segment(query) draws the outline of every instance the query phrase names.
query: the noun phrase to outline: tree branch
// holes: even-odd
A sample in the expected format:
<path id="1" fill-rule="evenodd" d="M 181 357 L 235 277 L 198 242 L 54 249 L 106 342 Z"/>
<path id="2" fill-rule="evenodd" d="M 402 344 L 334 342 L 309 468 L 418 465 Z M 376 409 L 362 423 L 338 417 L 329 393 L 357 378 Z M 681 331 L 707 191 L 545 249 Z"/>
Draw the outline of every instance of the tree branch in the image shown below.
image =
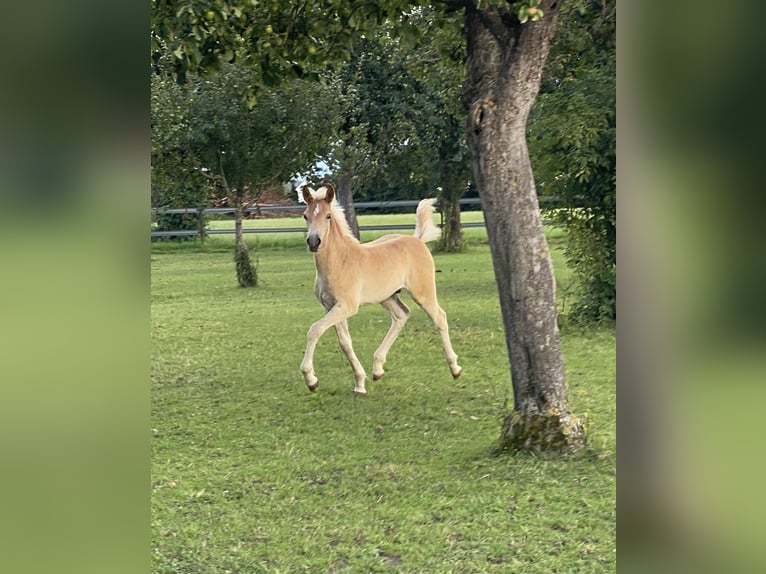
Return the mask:
<path id="1" fill-rule="evenodd" d="M 483 24 L 492 34 L 496 39 L 501 47 L 505 46 L 517 35 L 518 25 L 518 19 L 513 16 L 508 10 L 499 8 L 495 6 L 490 6 L 478 12 Z"/>
<path id="2" fill-rule="evenodd" d="M 609 8 L 607 0 L 602 0 L 602 7 L 601 14 L 597 21 L 592 25 L 590 29 L 592 34 L 596 33 L 608 22 L 612 22 L 615 16 L 616 6 L 616 2 Z"/>
<path id="3" fill-rule="evenodd" d="M 463 8 L 467 8 L 476 9 L 476 6 L 474 0 L 437 0 L 437 2 L 446 6 L 447 13 L 456 11 Z"/>
<path id="4" fill-rule="evenodd" d="M 519 93 L 525 90 L 534 90 L 534 95 L 528 100 L 534 103 L 539 87 L 542 67 L 529 65 L 531 61 L 546 60 L 558 18 L 557 7 L 561 4 L 560 0 L 545 0 L 540 6 L 546 6 L 543 18 L 537 21 L 522 24 L 514 17 L 512 30 L 514 41 L 508 53 L 504 53 L 502 67 L 499 75 L 511 92 Z"/>
<path id="5" fill-rule="evenodd" d="M 223 167 L 223 154 L 219 150 L 218 154 L 219 162 L 220 177 L 227 197 L 231 197 L 231 190 L 228 183 Z"/>
<path id="6" fill-rule="evenodd" d="M 202 170 L 205 168 L 198 168 L 197 171 L 204 177 L 210 180 L 217 181 L 221 181 L 221 176 L 216 174 L 212 174 Z"/>

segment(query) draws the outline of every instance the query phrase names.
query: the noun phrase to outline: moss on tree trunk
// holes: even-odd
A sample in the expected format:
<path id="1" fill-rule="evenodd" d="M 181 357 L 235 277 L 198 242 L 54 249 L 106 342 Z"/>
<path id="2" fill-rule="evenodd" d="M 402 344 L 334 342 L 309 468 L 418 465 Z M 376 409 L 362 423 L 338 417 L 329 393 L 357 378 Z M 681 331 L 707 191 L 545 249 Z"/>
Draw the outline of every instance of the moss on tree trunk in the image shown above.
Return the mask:
<path id="1" fill-rule="evenodd" d="M 235 217 L 235 252 L 234 257 L 238 284 L 242 287 L 253 287 L 257 286 L 257 272 L 251 260 L 248 248 L 243 239 L 242 232 L 242 203 L 239 199 Z"/>
<path id="2" fill-rule="evenodd" d="M 582 422 L 575 416 L 570 414 L 564 415 L 558 413 L 556 409 L 551 409 L 547 412 L 523 412 L 515 410 L 507 414 L 503 422 L 498 448 L 501 450 L 522 451 L 528 453 L 550 452 L 558 454 L 567 454 L 586 447 L 586 435 Z"/>
<path id="3" fill-rule="evenodd" d="M 257 276 L 254 265 L 251 260 L 247 246 L 244 242 L 236 242 L 235 247 L 235 259 L 237 278 L 238 282 L 241 287 L 253 287 L 257 286 Z"/>

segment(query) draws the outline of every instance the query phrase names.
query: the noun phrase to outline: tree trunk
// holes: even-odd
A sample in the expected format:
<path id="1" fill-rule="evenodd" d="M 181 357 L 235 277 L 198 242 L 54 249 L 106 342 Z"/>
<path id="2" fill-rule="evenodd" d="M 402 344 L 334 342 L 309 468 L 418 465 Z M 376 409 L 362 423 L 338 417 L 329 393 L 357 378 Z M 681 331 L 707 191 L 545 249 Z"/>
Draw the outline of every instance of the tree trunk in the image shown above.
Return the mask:
<path id="1" fill-rule="evenodd" d="M 456 193 L 454 189 L 447 191 L 441 191 L 440 198 L 442 217 L 442 235 L 440 244 L 443 251 L 448 252 L 457 252 L 462 250 L 463 246 L 463 240 L 459 200 L 462 193 Z"/>
<path id="2" fill-rule="evenodd" d="M 353 199 L 353 190 L 352 186 L 353 176 L 353 166 L 345 165 L 341 167 L 340 178 L 338 182 L 337 197 L 340 204 L 344 209 L 346 219 L 353 234 L 358 239 L 360 239 L 359 227 Z"/>
<path id="3" fill-rule="evenodd" d="M 257 273 L 250 257 L 249 250 L 243 238 L 242 229 L 243 210 L 242 199 L 238 197 L 235 215 L 235 264 L 238 283 L 241 287 L 253 287 L 257 286 Z"/>
<path id="4" fill-rule="evenodd" d="M 459 195 L 451 194 L 442 200 L 444 220 L 442 243 L 443 250 L 447 252 L 457 252 L 463 249 L 462 235 L 461 216 L 459 200 Z"/>
<path id="5" fill-rule="evenodd" d="M 463 194 L 465 183 L 458 180 L 446 159 L 442 159 L 440 170 L 441 181 L 443 186 L 440 190 L 439 198 L 441 203 L 442 223 L 441 249 L 446 252 L 457 252 L 463 249 L 463 241 L 459 200 Z"/>
<path id="6" fill-rule="evenodd" d="M 238 244 L 243 243 L 242 225 L 243 213 L 241 202 L 237 197 L 237 203 L 235 211 L 235 242 Z"/>
<path id="7" fill-rule="evenodd" d="M 205 223 L 204 212 L 204 208 L 198 208 L 198 234 L 200 239 L 200 243 L 203 247 L 206 237 Z"/>
<path id="8" fill-rule="evenodd" d="M 481 11 L 467 8 L 465 19 L 468 54 L 465 102 L 468 108 L 468 140 L 472 155 L 472 169 L 484 212 L 500 300 L 509 358 L 514 399 L 513 411 L 505 417 L 500 438 L 500 447 L 535 452 L 543 450 L 568 452 L 585 446 L 585 434 L 580 420 L 569 412 L 564 366 L 557 323 L 555 284 L 550 253 L 544 233 L 526 141 L 526 121 L 537 94 L 544 64 L 555 28 L 558 2 L 543 2 L 544 18 L 521 25 L 516 18 L 492 6 Z"/>
<path id="9" fill-rule="evenodd" d="M 223 168 L 223 159 L 219 153 L 219 165 L 221 180 L 225 192 L 230 201 L 235 201 L 235 249 L 234 256 L 236 272 L 238 283 L 241 287 L 253 287 L 257 285 L 257 272 L 251 260 L 248 248 L 243 239 L 242 229 L 243 209 L 244 198 L 242 189 L 237 189 L 235 194 L 230 187 Z"/>

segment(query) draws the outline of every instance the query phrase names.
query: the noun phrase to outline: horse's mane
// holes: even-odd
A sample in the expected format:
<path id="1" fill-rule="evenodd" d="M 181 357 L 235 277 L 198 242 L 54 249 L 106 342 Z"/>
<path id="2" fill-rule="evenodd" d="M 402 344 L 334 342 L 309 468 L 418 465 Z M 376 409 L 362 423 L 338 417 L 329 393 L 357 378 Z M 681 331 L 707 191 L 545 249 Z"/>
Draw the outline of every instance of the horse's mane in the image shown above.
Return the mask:
<path id="1" fill-rule="evenodd" d="M 354 236 L 345 216 L 345 210 L 334 198 L 331 204 L 331 209 L 333 216 L 333 220 L 338 223 L 339 228 L 344 235 L 358 242 L 358 239 Z"/>
<path id="2" fill-rule="evenodd" d="M 358 240 L 354 235 L 345 217 L 345 210 L 337 201 L 336 197 L 334 196 L 330 206 L 333 216 L 333 220 L 337 223 L 340 230 L 344 235 L 358 242 Z M 312 197 L 316 200 L 324 200 L 326 197 L 327 188 L 323 186 L 315 190 L 310 189 Z"/>

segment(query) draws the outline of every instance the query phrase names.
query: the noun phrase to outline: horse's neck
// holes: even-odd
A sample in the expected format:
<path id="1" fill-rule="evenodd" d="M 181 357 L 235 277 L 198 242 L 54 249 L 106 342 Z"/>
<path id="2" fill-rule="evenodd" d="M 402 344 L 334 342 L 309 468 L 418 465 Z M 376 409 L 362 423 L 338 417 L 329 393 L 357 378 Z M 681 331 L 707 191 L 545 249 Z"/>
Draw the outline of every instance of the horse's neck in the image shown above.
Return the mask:
<path id="1" fill-rule="evenodd" d="M 325 240 L 325 248 L 320 250 L 315 255 L 315 263 L 318 274 L 328 278 L 331 276 L 333 271 L 339 271 L 347 261 L 354 257 L 356 251 L 360 249 L 360 243 L 353 238 L 348 236 L 336 227 L 333 227 Z"/>

